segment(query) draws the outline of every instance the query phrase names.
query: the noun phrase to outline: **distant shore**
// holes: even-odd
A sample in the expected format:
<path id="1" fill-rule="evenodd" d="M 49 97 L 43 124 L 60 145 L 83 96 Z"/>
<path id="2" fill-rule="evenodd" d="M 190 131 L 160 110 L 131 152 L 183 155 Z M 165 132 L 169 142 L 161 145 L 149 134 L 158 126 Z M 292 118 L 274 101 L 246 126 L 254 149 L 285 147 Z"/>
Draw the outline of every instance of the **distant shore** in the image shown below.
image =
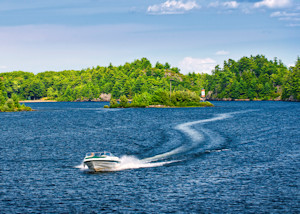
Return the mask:
<path id="1" fill-rule="evenodd" d="M 269 100 L 255 99 L 251 100 L 249 99 L 241 99 L 223 98 L 222 99 L 218 98 L 213 99 L 209 98 L 211 99 L 206 99 L 206 101 L 292 101 L 297 102 L 297 100 L 285 100 L 277 99 Z M 38 100 L 22 100 L 18 102 L 23 103 L 42 103 L 55 102 L 59 102 L 61 101 L 51 100 L 40 99 Z M 94 100 L 88 101 L 89 100 L 84 100 L 82 101 L 71 101 L 74 102 L 110 102 L 108 101 L 102 101 L 104 100 L 99 101 Z M 167 106 L 165 106 L 157 105 L 159 106 L 148 106 L 148 108 L 163 108 Z M 116 100 L 119 101 L 119 100 L 120 99 Z M 130 101 L 132 101 L 131 99 Z"/>
<path id="2" fill-rule="evenodd" d="M 241 99 L 225 98 L 210 98 L 205 100 L 210 101 L 238 101 L 236 102 L 243 101 L 277 101 L 292 102 L 299 102 L 299 100 L 293 99 L 284 99 L 286 100 L 280 99 L 270 99 L 266 100 L 260 99 Z"/>
<path id="3" fill-rule="evenodd" d="M 18 102 L 23 103 L 39 103 L 54 102 L 58 102 L 54 100 L 44 100 L 40 99 L 42 100 L 23 100 Z"/>

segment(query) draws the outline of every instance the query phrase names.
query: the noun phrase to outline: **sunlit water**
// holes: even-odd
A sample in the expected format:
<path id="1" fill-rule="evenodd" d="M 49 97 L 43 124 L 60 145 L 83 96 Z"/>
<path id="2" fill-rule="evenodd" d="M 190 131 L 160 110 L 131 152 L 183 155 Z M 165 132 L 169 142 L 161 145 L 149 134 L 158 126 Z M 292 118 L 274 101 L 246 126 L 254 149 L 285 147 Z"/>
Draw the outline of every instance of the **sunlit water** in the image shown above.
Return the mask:
<path id="1" fill-rule="evenodd" d="M 300 169 L 300 103 L 278 102 L 215 102 L 216 108 L 123 109 L 103 109 L 104 103 L 36 103 L 27 104 L 38 111 L 32 112 L 0 113 L 0 185 L 0 213 L 109 213 L 113 212 L 130 213 L 158 213 L 175 212 L 198 213 L 295 213 L 300 212 Z M 121 164 L 110 172 L 91 173 L 81 164 L 86 152 L 108 150 L 121 158 Z"/>

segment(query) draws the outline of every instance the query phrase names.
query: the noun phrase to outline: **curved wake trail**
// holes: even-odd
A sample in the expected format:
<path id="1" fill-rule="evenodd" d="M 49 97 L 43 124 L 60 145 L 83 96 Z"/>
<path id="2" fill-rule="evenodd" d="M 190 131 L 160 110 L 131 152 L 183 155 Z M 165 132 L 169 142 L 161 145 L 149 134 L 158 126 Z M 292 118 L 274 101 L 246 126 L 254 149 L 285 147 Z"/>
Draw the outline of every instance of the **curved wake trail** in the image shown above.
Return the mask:
<path id="1" fill-rule="evenodd" d="M 175 129 L 179 130 L 185 134 L 192 140 L 192 144 L 188 146 L 184 145 L 181 146 L 168 152 L 151 157 L 143 159 L 143 161 L 150 162 L 163 160 L 169 157 L 179 153 L 185 152 L 192 149 L 196 147 L 202 142 L 205 140 L 204 135 L 207 135 L 211 140 L 211 146 L 214 145 L 220 145 L 224 140 L 219 134 L 215 133 L 214 132 L 207 129 L 201 128 L 199 131 L 191 127 L 195 125 L 208 123 L 216 121 L 224 120 L 232 117 L 232 115 L 237 114 L 249 112 L 255 110 L 246 110 L 244 111 L 240 111 L 228 113 L 219 114 L 212 118 L 199 120 L 190 122 L 183 123 L 176 126 Z"/>
<path id="2" fill-rule="evenodd" d="M 220 114 L 217 116 L 209 119 L 205 119 L 191 122 L 183 123 L 176 126 L 175 129 L 176 129 L 182 132 L 191 138 L 192 142 L 193 142 L 192 146 L 189 147 L 185 146 L 181 146 L 168 152 L 151 157 L 143 159 L 143 160 L 148 161 L 157 161 L 165 159 L 170 156 L 186 151 L 193 148 L 199 144 L 200 142 L 204 141 L 204 135 L 202 134 L 197 130 L 192 128 L 192 126 L 198 124 L 202 124 L 219 120 L 223 120 L 231 117 L 230 113 L 226 113 L 224 114 Z M 202 131 L 204 131 L 205 130 L 203 128 Z M 210 131 L 205 131 L 207 133 Z"/>
<path id="3" fill-rule="evenodd" d="M 225 113 L 223 114 L 219 114 L 218 116 L 208 119 L 206 119 L 180 124 L 175 127 L 176 129 L 181 131 L 187 135 L 195 142 L 199 142 L 204 140 L 204 136 L 198 131 L 190 127 L 197 124 L 202 124 L 215 121 L 222 120 L 226 119 L 231 117 L 230 113 Z"/>
<path id="4" fill-rule="evenodd" d="M 142 159 L 144 161 L 148 163 L 155 161 L 157 161 L 165 159 L 170 156 L 177 154 L 183 151 L 184 150 L 184 146 L 180 146 L 182 147 L 179 147 L 168 152 L 162 154 L 156 155 L 155 156 Z"/>
<path id="5" fill-rule="evenodd" d="M 232 117 L 233 114 L 245 113 L 254 110 L 247 110 L 245 111 L 240 111 L 236 112 L 219 114 L 212 118 L 199 120 L 196 121 L 183 123 L 176 126 L 175 129 L 179 130 L 188 136 L 192 140 L 192 144 L 188 146 L 187 145 L 183 145 L 179 147 L 168 152 L 156 155 L 155 156 L 142 159 L 139 159 L 133 156 L 129 156 L 125 155 L 120 158 L 120 164 L 115 168 L 108 171 L 119 171 L 129 169 L 133 169 L 155 167 L 162 166 L 168 164 L 181 161 L 182 160 L 164 161 L 163 160 L 176 154 L 188 151 L 193 149 L 205 140 L 205 135 L 210 138 L 210 146 L 214 146 L 219 145 L 224 141 L 222 137 L 210 130 L 202 128 L 199 130 L 192 128 L 194 125 L 203 124 L 216 121 L 224 120 Z M 83 170 L 87 170 L 87 168 L 83 163 L 75 167 Z M 225 149 L 220 150 L 210 150 L 213 151 L 225 151 Z"/>

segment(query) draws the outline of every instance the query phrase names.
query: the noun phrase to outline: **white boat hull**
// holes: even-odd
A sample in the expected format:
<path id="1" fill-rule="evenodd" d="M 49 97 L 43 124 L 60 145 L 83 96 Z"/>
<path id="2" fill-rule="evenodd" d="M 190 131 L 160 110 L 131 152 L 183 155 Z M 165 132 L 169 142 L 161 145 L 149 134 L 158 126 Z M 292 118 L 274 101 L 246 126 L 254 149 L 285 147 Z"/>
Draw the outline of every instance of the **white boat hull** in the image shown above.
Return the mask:
<path id="1" fill-rule="evenodd" d="M 107 171 L 115 169 L 118 166 L 119 162 L 120 161 L 108 160 L 87 160 L 83 162 L 85 163 L 84 164 L 88 166 L 89 170 L 96 171 Z"/>

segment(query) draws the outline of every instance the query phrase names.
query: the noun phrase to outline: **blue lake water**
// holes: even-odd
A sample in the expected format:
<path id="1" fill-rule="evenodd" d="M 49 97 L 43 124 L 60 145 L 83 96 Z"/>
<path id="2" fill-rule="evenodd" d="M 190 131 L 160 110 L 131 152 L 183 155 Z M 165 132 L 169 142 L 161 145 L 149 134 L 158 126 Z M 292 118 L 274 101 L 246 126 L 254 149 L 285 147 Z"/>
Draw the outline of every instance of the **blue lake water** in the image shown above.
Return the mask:
<path id="1" fill-rule="evenodd" d="M 175 212 L 188 213 L 300 213 L 300 103 L 280 102 L 212 102 L 217 106 L 213 108 L 122 109 L 103 109 L 104 103 L 88 103 L 38 103 L 26 104 L 37 110 L 33 112 L 0 113 L 0 187 L 0 213 L 171 213 Z M 121 168 L 114 172 L 90 173 L 83 169 L 81 164 L 86 152 L 108 150 L 121 158 Z"/>

